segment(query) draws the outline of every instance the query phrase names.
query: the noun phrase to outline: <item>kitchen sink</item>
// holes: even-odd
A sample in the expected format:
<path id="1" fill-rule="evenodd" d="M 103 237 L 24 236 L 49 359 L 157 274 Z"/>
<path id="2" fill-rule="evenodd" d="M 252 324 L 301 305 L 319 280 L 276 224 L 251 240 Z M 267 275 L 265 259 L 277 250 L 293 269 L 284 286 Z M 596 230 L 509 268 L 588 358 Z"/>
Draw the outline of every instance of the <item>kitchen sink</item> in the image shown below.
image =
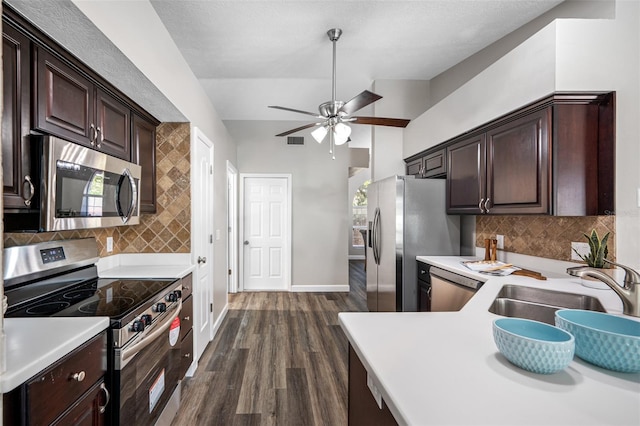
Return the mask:
<path id="1" fill-rule="evenodd" d="M 488 311 L 503 316 L 531 319 L 555 325 L 555 311 L 562 309 L 578 309 L 602 312 L 606 312 L 598 298 L 592 296 L 523 286 L 509 285 L 504 284 Z"/>

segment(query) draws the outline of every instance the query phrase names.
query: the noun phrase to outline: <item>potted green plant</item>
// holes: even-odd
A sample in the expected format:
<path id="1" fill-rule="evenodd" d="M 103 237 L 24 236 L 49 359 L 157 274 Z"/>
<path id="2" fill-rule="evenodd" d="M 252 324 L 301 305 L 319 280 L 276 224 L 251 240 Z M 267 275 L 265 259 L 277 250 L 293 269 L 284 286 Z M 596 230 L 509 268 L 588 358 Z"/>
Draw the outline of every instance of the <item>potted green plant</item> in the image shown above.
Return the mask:
<path id="1" fill-rule="evenodd" d="M 604 260 L 608 255 L 607 243 L 610 233 L 608 232 L 600 239 L 595 229 L 591 231 L 591 235 L 583 234 L 589 243 L 590 251 L 588 255 L 583 255 L 574 250 L 579 257 L 590 267 L 597 268 L 606 268 L 607 264 Z M 587 287 L 599 289 L 608 289 L 608 286 L 595 278 L 587 277 L 583 277 L 581 280 L 581 284 Z"/>
<path id="2" fill-rule="evenodd" d="M 586 262 L 588 266 L 596 268 L 606 268 L 604 259 L 607 258 L 608 254 L 607 241 L 610 233 L 608 232 L 600 239 L 595 229 L 591 231 L 591 235 L 583 234 L 588 241 L 590 249 L 590 253 L 587 255 L 583 255 L 574 249 L 574 251 L 582 260 Z"/>

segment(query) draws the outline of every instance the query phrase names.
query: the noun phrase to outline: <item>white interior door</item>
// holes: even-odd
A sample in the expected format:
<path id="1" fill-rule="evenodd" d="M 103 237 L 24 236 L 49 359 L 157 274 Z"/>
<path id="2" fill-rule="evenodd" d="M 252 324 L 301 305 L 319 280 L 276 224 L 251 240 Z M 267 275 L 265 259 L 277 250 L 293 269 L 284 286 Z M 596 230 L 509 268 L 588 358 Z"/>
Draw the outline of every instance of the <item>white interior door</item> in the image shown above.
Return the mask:
<path id="1" fill-rule="evenodd" d="M 213 331 L 213 255 L 213 230 L 214 226 L 213 215 L 213 202 L 214 198 L 213 189 L 213 169 L 214 147 L 211 141 L 198 129 L 194 127 L 192 164 L 194 177 L 193 186 L 194 211 L 193 218 L 194 222 L 192 235 L 194 247 L 194 260 L 197 264 L 193 294 L 194 300 L 194 342 L 198 360 L 212 337 Z"/>
<path id="2" fill-rule="evenodd" d="M 228 186 L 227 203 L 228 247 L 227 254 L 228 276 L 228 289 L 229 293 L 236 293 L 238 290 L 238 237 L 237 194 L 238 192 L 237 187 L 238 173 L 235 167 L 227 160 L 227 180 Z"/>
<path id="3" fill-rule="evenodd" d="M 290 176 L 264 176 L 243 176 L 243 209 L 242 213 L 243 245 L 243 290 L 248 291 L 271 290 L 290 290 L 290 225 L 291 221 L 290 206 Z"/>

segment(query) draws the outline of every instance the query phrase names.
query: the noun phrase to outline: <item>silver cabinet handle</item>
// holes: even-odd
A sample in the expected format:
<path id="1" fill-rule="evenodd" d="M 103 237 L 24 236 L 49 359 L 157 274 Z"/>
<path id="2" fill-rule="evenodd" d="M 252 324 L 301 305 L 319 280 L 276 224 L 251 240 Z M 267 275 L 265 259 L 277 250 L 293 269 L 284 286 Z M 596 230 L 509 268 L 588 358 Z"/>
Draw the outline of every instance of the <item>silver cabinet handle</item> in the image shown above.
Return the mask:
<path id="1" fill-rule="evenodd" d="M 479 208 L 481 213 L 484 213 L 483 204 L 483 203 L 485 199 L 483 198 L 481 198 L 479 203 L 478 204 L 478 208 Z"/>
<path id="2" fill-rule="evenodd" d="M 79 371 L 81 372 L 73 373 L 71 376 L 71 380 L 74 380 L 78 382 L 82 382 L 85 378 L 86 374 L 84 371 Z"/>
<path id="3" fill-rule="evenodd" d="M 29 175 L 25 175 L 24 180 L 23 186 L 24 188 L 24 183 L 28 184 L 30 193 L 28 197 L 23 197 L 24 200 L 24 204 L 28 207 L 31 205 L 31 201 L 35 193 L 35 189 L 31 179 Z"/>
<path id="4" fill-rule="evenodd" d="M 484 204 L 484 209 L 485 213 L 489 213 L 490 212 L 489 205 L 490 198 L 487 198 Z"/>
<path id="5" fill-rule="evenodd" d="M 184 322 L 185 321 L 189 321 L 190 320 L 190 316 L 187 316 L 183 317 Z"/>
<path id="6" fill-rule="evenodd" d="M 97 144 L 97 148 L 101 148 L 101 143 L 103 142 L 104 138 L 102 131 L 100 127 L 98 127 L 96 128 Z"/>
<path id="7" fill-rule="evenodd" d="M 99 411 L 101 414 L 106 412 L 106 407 L 108 404 L 110 400 L 110 394 L 104 383 L 100 384 L 100 389 L 104 392 L 105 396 L 105 401 L 104 405 L 99 406 Z"/>
<path id="8" fill-rule="evenodd" d="M 202 264 L 206 263 L 207 260 L 206 257 L 204 257 L 198 256 L 197 261 L 198 264 Z"/>
<path id="9" fill-rule="evenodd" d="M 96 128 L 94 124 L 91 124 L 90 127 L 89 137 L 90 145 L 93 146 L 95 145 L 96 135 Z"/>

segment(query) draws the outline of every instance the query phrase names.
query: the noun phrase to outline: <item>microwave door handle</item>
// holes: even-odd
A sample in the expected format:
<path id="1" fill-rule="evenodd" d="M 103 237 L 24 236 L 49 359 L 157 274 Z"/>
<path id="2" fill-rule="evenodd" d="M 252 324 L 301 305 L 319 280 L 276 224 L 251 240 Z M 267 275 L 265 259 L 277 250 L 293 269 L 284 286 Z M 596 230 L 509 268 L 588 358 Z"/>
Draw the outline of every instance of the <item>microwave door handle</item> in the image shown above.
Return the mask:
<path id="1" fill-rule="evenodd" d="M 125 168 L 119 182 L 116 193 L 116 208 L 118 213 L 121 217 L 124 225 L 128 222 L 132 216 L 136 206 L 138 194 L 136 185 L 134 179 L 129 170 L 130 169 Z M 126 214 L 124 214 L 121 207 L 120 198 L 120 189 L 122 182 L 126 177 L 129 182 L 131 189 L 131 204 L 128 209 Z"/>

